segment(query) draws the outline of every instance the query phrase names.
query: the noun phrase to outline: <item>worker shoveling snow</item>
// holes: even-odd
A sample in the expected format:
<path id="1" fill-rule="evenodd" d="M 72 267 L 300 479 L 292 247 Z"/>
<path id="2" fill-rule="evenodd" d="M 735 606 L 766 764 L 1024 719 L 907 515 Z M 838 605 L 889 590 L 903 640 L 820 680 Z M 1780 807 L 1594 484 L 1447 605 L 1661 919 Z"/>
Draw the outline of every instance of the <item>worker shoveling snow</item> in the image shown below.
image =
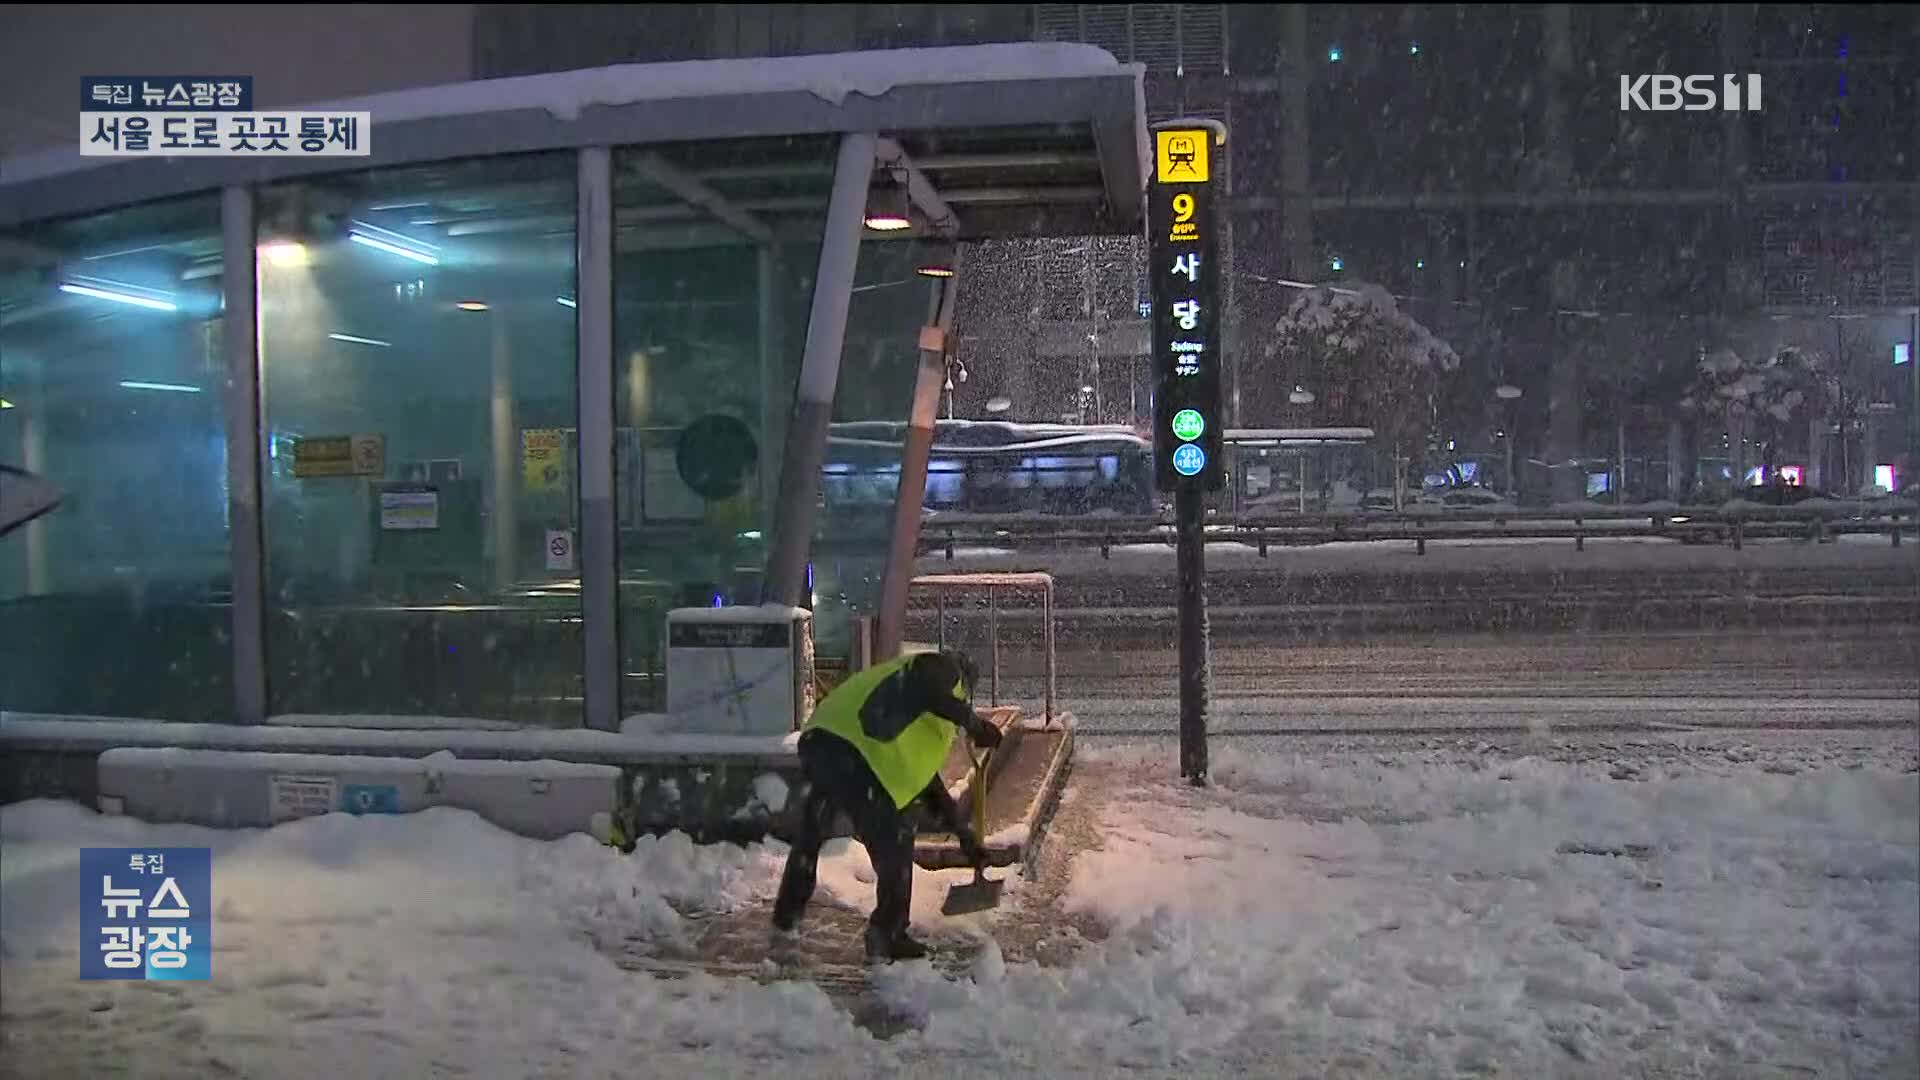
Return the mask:
<path id="1" fill-rule="evenodd" d="M 818 704 L 800 737 L 799 752 L 807 788 L 772 919 L 777 935 L 796 933 L 814 890 L 818 852 L 844 813 L 873 862 L 877 898 L 864 938 L 866 955 L 873 960 L 917 959 L 927 956 L 926 946 L 908 933 L 919 807 L 930 809 L 952 832 L 976 868 L 984 868 L 987 856 L 975 831 L 953 801 L 940 774 L 956 734 L 964 731 L 975 744 L 990 749 L 1002 741 L 1002 732 L 970 706 L 971 695 L 978 682 L 978 669 L 963 653 L 931 652 L 906 655 L 854 673 Z M 978 911 L 985 885 L 969 896 Z"/>

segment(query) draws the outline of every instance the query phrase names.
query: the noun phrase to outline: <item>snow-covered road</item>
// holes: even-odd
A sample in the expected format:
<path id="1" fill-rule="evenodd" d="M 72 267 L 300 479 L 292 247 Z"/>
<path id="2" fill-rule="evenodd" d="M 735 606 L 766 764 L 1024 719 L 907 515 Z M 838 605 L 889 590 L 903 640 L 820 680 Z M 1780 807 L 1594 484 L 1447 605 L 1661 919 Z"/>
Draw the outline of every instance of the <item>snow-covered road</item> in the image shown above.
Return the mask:
<path id="1" fill-rule="evenodd" d="M 599 941 L 685 933 L 682 911 L 763 904 L 778 868 L 779 846 L 699 848 L 670 836 L 622 858 L 580 836 L 545 844 L 503 834 L 466 813 L 443 809 L 403 818 L 326 816 L 262 831 L 218 832 L 100 817 L 71 804 L 27 803 L 0 809 L 0 1073 L 10 1076 L 654 1076 L 1059 1075 L 1300 1076 L 1914 1076 L 1920 1020 L 1920 785 L 1911 731 L 1691 754 L 1618 747 L 1537 754 L 1454 748 L 1249 754 L 1217 746 L 1212 789 L 1178 784 L 1165 746 L 1102 749 L 1083 756 L 1065 810 L 1095 822 L 1097 840 L 1069 853 L 1064 830 L 1050 858 L 1071 858 L 1062 905 L 1100 930 L 1065 967 L 981 961 L 957 983 L 907 964 L 879 979 L 881 996 L 923 1023 L 890 1041 L 874 1038 L 812 984 L 705 978 L 663 980 L 621 969 Z M 203 843 L 216 848 L 215 978 L 209 983 L 84 983 L 77 980 L 76 847 Z M 830 862 L 825 879 L 845 903 L 864 901 L 864 856 L 854 847 Z M 1004 920 L 1033 914 L 1017 897 Z"/>
<path id="2" fill-rule="evenodd" d="M 1661 730 L 1794 727 L 1809 728 L 1862 728 L 1912 726 L 1917 716 L 1913 698 L 1867 697 L 1830 700 L 1791 696 L 1743 697 L 1627 696 L 1599 699 L 1514 697 L 1326 695 L 1283 698 L 1243 696 L 1216 698 L 1210 704 L 1211 729 L 1225 736 L 1387 732 L 1411 734 L 1488 731 Z M 1177 698 L 1158 697 L 1127 699 L 1076 699 L 1069 703 L 1089 734 L 1163 733 L 1178 714 Z"/>
<path id="3" fill-rule="evenodd" d="M 1412 712 L 1405 699 L 1532 699 L 1518 707 L 1578 714 L 1609 710 L 1621 699 L 1638 699 L 1673 711 L 1723 712 L 1734 706 L 1819 714 L 1870 699 L 1901 710 L 1904 720 L 1920 720 L 1913 703 L 1920 698 L 1920 623 L 1908 621 L 1858 626 L 1529 634 L 1458 633 L 1381 635 L 1360 642 L 1314 643 L 1261 639 L 1215 630 L 1211 647 L 1211 689 L 1221 714 L 1314 710 L 1322 704 L 1358 698 L 1361 710 Z M 1130 717 L 1144 712 L 1173 717 L 1167 703 L 1179 684 L 1171 632 L 1153 647 L 1105 639 L 1059 647 L 1058 694 L 1079 716 L 1096 726 L 1139 727 Z M 1003 699 L 1036 702 L 1043 691 L 1043 651 L 1016 639 L 1001 647 Z M 949 640 L 992 663 L 984 634 L 954 635 Z M 1128 715 L 1105 713 L 1106 703 L 1123 705 Z"/>

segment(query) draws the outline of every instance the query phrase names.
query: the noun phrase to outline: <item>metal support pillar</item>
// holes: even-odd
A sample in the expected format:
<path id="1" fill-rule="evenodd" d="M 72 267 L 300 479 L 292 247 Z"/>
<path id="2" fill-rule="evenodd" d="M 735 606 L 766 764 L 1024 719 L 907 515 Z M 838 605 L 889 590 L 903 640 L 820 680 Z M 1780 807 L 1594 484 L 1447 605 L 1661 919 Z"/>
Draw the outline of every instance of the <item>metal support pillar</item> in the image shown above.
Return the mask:
<path id="1" fill-rule="evenodd" d="M 781 363 L 785 353 L 779 305 L 775 298 L 782 276 L 782 264 L 777 249 L 763 244 L 757 251 L 757 331 L 759 370 L 760 419 L 757 473 L 759 481 L 760 528 L 767 529 L 771 523 L 767 518 L 774 503 L 774 448 L 779 426 L 776 401 L 785 381 L 781 377 Z"/>
<path id="2" fill-rule="evenodd" d="M 873 660 L 873 638 L 874 624 L 871 616 L 859 615 L 851 619 L 851 636 L 852 644 L 849 665 L 850 672 L 862 671 L 872 666 Z"/>
<path id="3" fill-rule="evenodd" d="M 909 424 L 905 438 L 887 556 L 883 572 L 881 601 L 875 638 L 875 658 L 884 659 L 897 655 L 903 640 L 909 587 L 914 571 L 932 445 L 936 427 L 940 396 L 947 377 L 947 339 L 951 330 L 958 293 L 958 274 L 935 283 L 929 301 L 928 325 L 922 332 Z"/>
<path id="4" fill-rule="evenodd" d="M 1204 495 L 1196 486 L 1184 485 L 1176 491 L 1177 596 L 1180 721 L 1180 774 L 1196 786 L 1205 785 L 1208 769 L 1207 731 L 1209 683 L 1208 627 L 1204 590 Z"/>
<path id="5" fill-rule="evenodd" d="M 616 732 L 620 727 L 621 691 L 618 657 L 618 606 L 617 525 L 614 492 L 615 417 L 614 409 L 612 256 L 614 235 L 611 150 L 606 147 L 587 147 L 580 152 L 578 166 L 577 283 L 576 325 L 578 356 L 578 466 L 580 501 L 580 535 L 575 545 L 581 577 L 585 722 L 587 727 Z"/>
<path id="6" fill-rule="evenodd" d="M 1051 729 L 1055 716 L 1057 679 L 1055 627 L 1054 620 L 1054 592 L 1053 583 L 1049 580 L 1043 594 L 1043 623 L 1045 667 L 1044 716 L 1047 727 Z"/>
<path id="7" fill-rule="evenodd" d="M 223 269 L 222 345 L 227 378 L 225 403 L 231 572 L 231 631 L 235 722 L 248 724 L 265 722 L 268 706 L 265 648 L 264 545 L 261 506 L 262 414 L 257 341 L 255 203 L 252 189 L 237 184 L 222 191 Z"/>
<path id="8" fill-rule="evenodd" d="M 514 396 L 512 344 L 506 313 L 497 305 L 485 314 L 490 324 L 491 379 L 489 403 L 491 512 L 489 522 L 489 544 L 492 554 L 492 582 L 496 595 L 507 593 L 519 578 L 517 554 L 520 438 L 517 427 L 517 403 Z"/>
<path id="9" fill-rule="evenodd" d="M 49 471 L 46 451 L 45 388 L 45 372 L 40 370 L 28 371 L 26 380 L 30 389 L 21 423 L 21 466 L 30 473 L 45 477 Z M 26 596 L 44 596 L 54 592 L 51 558 L 50 515 L 43 514 L 27 522 L 21 529 L 25 590 Z"/>
<path id="10" fill-rule="evenodd" d="M 1000 669 L 999 658 L 1000 653 L 998 631 L 999 626 L 998 613 L 997 590 L 990 586 L 988 590 L 989 612 L 990 664 L 991 668 L 990 687 L 990 705 L 999 706 Z"/>
<path id="11" fill-rule="evenodd" d="M 872 132 L 842 135 L 817 270 L 793 418 L 789 428 L 763 592 L 763 600 L 798 607 L 807 598 L 807 568 L 827 442 L 870 181 L 875 165 L 876 137 Z"/>
<path id="12" fill-rule="evenodd" d="M 1313 68 L 1309 58 L 1307 4 L 1288 4 L 1283 10 L 1282 57 L 1280 67 L 1280 121 L 1282 133 L 1281 182 L 1282 265 L 1293 280 L 1318 281 L 1323 274 L 1313 258 L 1313 202 L 1310 170 L 1311 152 L 1311 125 L 1308 110 Z"/>
<path id="13" fill-rule="evenodd" d="M 1562 258 L 1550 263 L 1548 288 L 1550 341 L 1547 442 L 1551 489 L 1556 500 L 1573 501 L 1585 498 L 1585 467 L 1574 463 L 1584 457 L 1581 381 L 1587 345 L 1557 312 L 1584 303 L 1578 263 Z M 1571 5 L 1551 4 L 1540 8 L 1543 36 L 1542 83 L 1546 88 L 1541 107 L 1541 120 L 1544 131 L 1536 181 L 1544 190 L 1563 193 L 1572 185 L 1570 115 L 1566 88 L 1572 84 L 1573 60 Z"/>
<path id="14" fill-rule="evenodd" d="M 1920 306 L 1916 306 L 1911 317 L 1908 342 L 1909 354 L 1908 366 L 1910 391 L 1908 402 L 1907 467 L 1910 473 L 1920 473 Z M 1916 249 L 1915 281 L 1920 283 L 1920 211 L 1916 211 L 1915 235 Z M 1903 491 L 1914 479 L 1895 476 L 1895 482 L 1903 485 Z"/>

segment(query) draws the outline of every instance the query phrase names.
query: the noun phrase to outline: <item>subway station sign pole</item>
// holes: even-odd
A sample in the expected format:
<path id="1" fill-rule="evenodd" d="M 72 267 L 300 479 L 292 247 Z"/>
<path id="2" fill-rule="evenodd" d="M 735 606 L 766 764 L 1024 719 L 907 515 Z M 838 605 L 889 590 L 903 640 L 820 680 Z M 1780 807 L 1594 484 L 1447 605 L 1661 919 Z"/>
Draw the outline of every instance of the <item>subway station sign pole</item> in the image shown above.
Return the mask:
<path id="1" fill-rule="evenodd" d="M 1156 482 L 1160 490 L 1174 494 L 1176 524 L 1181 775 L 1197 786 L 1206 783 L 1209 649 L 1204 587 L 1204 495 L 1223 487 L 1221 362 L 1220 351 L 1225 336 L 1218 283 L 1223 269 L 1217 258 L 1217 209 L 1214 176 L 1226 135 L 1224 126 L 1209 120 L 1173 120 L 1153 127 L 1155 165 L 1148 193 L 1148 213 L 1154 384 L 1154 434 Z"/>

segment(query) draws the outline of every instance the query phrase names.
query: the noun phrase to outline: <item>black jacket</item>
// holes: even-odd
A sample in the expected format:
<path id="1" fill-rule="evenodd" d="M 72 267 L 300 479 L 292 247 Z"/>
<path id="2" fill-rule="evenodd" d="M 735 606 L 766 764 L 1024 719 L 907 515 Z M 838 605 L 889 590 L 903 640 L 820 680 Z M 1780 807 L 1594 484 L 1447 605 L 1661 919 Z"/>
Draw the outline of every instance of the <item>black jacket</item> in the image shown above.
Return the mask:
<path id="1" fill-rule="evenodd" d="M 881 682 L 861 705 L 860 713 L 862 730 L 868 737 L 880 741 L 891 741 L 922 713 L 930 713 L 951 723 L 974 737 L 989 724 L 969 703 L 954 696 L 953 687 L 965 677 L 959 662 L 948 653 L 919 653 L 905 666 Z M 969 697 L 974 687 L 968 686 Z"/>

